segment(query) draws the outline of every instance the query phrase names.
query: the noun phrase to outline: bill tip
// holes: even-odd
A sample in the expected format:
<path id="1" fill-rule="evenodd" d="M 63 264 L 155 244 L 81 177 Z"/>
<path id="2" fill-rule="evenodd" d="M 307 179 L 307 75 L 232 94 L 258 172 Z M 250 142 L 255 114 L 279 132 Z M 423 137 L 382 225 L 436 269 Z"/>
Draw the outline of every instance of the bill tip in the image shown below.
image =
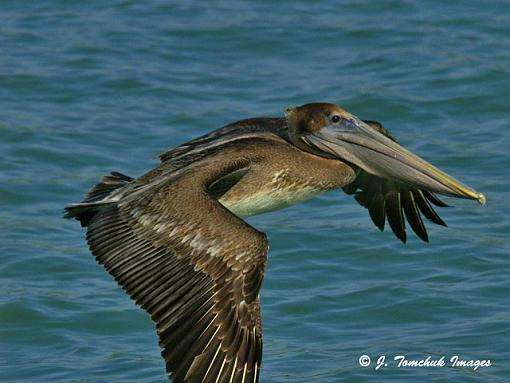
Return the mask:
<path id="1" fill-rule="evenodd" d="M 480 205 L 483 206 L 485 205 L 486 201 L 486 196 L 482 193 L 478 193 L 477 195 L 477 199 Z"/>

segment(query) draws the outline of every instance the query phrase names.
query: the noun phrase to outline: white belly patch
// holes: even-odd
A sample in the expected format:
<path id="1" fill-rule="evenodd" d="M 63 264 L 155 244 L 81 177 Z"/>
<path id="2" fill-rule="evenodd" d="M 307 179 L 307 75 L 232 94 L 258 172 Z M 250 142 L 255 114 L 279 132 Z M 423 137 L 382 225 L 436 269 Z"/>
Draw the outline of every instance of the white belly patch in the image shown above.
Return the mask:
<path id="1" fill-rule="evenodd" d="M 280 209 L 296 204 L 300 203 L 313 197 L 324 191 L 313 187 L 298 187 L 300 188 L 283 190 L 284 189 L 261 190 L 260 192 L 240 200 L 219 200 L 225 207 L 233 213 L 242 218 Z"/>

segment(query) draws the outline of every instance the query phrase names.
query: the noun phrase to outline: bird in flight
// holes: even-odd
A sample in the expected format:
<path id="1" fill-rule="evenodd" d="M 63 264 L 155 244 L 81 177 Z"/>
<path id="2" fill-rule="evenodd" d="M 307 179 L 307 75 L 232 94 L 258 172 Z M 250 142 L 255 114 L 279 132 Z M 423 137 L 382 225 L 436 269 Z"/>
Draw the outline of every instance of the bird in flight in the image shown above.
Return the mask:
<path id="1" fill-rule="evenodd" d="M 386 222 L 401 241 L 406 242 L 406 221 L 420 239 L 429 241 L 422 216 L 436 224 L 445 225 L 432 206 L 447 206 L 433 193 L 485 202 L 485 197 L 399 145 L 381 123 L 360 119 L 335 104 L 313 103 L 285 110 L 285 118 L 253 118 L 236 122 L 162 153 L 158 167 L 135 179 L 115 171 L 104 177 L 88 193 L 82 202 L 65 207 L 65 217 L 77 219 L 87 230 L 87 241 L 92 253 L 133 300 L 149 313 L 156 326 L 163 357 L 171 380 L 177 383 L 249 383 L 258 382 L 262 356 L 262 331 L 259 296 L 268 254 L 267 236 L 246 223 L 243 218 L 300 203 L 320 193 L 341 188 L 367 209 L 375 225 L 382 231 Z"/>

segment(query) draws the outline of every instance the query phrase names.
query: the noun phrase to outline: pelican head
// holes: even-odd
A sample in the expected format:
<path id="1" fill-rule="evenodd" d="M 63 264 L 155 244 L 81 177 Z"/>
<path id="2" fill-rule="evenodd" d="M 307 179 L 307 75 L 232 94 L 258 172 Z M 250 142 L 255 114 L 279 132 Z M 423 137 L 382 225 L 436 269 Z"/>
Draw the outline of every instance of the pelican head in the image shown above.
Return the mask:
<path id="1" fill-rule="evenodd" d="M 382 126 L 370 126 L 357 117 L 336 105 L 327 103 L 313 103 L 285 110 L 290 139 L 294 145 L 301 149 L 323 157 L 334 158 L 350 163 L 373 175 L 402 182 L 411 186 L 416 187 L 445 195 L 476 200 L 483 205 L 485 201 L 485 196 L 460 182 L 409 151 L 398 144 L 390 137 Z"/>

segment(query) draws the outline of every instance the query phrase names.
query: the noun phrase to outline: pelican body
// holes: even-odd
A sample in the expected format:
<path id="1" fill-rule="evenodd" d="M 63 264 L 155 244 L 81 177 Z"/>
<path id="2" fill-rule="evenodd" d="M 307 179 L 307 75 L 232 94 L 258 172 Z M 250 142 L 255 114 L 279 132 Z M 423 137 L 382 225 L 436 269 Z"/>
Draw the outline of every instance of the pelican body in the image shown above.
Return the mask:
<path id="1" fill-rule="evenodd" d="M 161 154 L 161 164 L 137 179 L 113 172 L 90 190 L 83 202 L 67 206 L 65 216 L 79 220 L 87 229 L 87 240 L 92 253 L 137 304 L 149 313 L 156 326 L 170 379 L 176 382 L 204 383 L 213 382 L 241 383 L 258 381 L 262 355 L 262 334 L 259 293 L 267 260 L 268 246 L 266 236 L 245 222 L 242 218 L 283 208 L 307 200 L 322 192 L 342 188 L 368 210 L 373 222 L 383 231 L 386 220 L 399 240 L 406 241 L 405 219 L 420 239 L 429 240 L 421 215 L 438 224 L 445 224 L 430 205 L 446 206 L 434 193 L 485 202 L 485 197 L 400 146 L 379 122 L 361 120 L 335 104 L 315 103 L 287 109 L 285 117 L 247 119 L 231 124 Z"/>

